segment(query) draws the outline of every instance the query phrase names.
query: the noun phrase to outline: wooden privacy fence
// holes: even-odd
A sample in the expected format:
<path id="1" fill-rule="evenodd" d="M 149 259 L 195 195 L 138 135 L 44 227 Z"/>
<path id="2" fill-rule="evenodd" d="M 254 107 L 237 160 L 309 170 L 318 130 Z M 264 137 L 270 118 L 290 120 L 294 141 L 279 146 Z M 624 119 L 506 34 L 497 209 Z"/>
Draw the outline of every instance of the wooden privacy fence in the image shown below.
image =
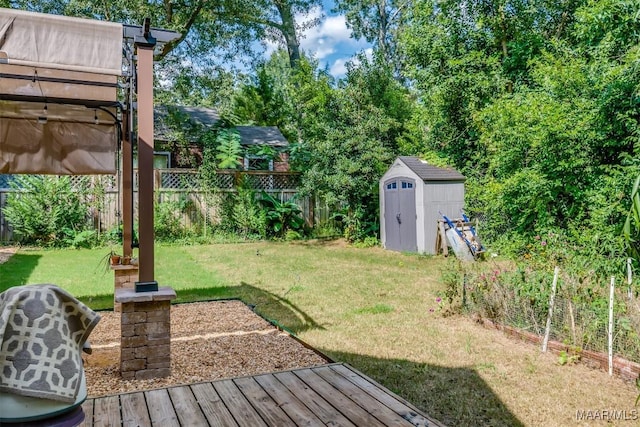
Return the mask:
<path id="1" fill-rule="evenodd" d="M 183 225 L 189 229 L 203 219 L 215 222 L 218 217 L 215 200 L 217 196 L 234 192 L 239 184 L 252 188 L 258 191 L 263 190 L 282 202 L 290 200 L 297 195 L 300 182 L 300 174 L 293 172 L 219 170 L 211 179 L 216 191 L 212 193 L 201 190 L 198 171 L 189 169 L 154 169 L 154 190 L 157 203 L 179 202 L 186 207 L 180 214 Z M 82 176 L 72 176 L 72 182 L 79 185 L 89 179 L 92 187 L 99 191 L 93 191 L 90 209 L 95 228 L 102 232 L 119 226 L 121 216 L 120 175 L 97 175 L 88 177 Z M 301 209 L 306 222 L 311 226 L 328 221 L 330 217 L 330 208 L 316 197 L 305 197 L 294 200 Z M 0 241 L 8 242 L 12 240 L 11 228 L 4 215 L 3 211 L 8 195 L 16 190 L 9 188 L 7 182 L 11 180 L 11 176 L 0 176 Z M 134 171 L 134 218 L 137 218 L 137 171 Z"/>

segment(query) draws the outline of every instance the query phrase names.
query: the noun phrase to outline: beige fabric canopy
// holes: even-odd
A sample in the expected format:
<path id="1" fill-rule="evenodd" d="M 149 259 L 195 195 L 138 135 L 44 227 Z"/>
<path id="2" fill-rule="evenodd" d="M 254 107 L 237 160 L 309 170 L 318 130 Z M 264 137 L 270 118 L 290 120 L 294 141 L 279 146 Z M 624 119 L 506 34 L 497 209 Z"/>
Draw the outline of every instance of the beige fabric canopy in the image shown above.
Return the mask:
<path id="1" fill-rule="evenodd" d="M 117 76 L 121 74 L 122 44 L 123 32 L 121 24 L 92 20 L 0 8 L 0 51 L 7 53 L 7 62 L 11 64 L 56 69 L 79 71 Z"/>
<path id="2" fill-rule="evenodd" d="M 122 50 L 123 30 L 121 24 L 0 8 L 0 173 L 92 174 L 115 173 L 118 132 L 116 114 L 118 77 L 122 72 Z"/>

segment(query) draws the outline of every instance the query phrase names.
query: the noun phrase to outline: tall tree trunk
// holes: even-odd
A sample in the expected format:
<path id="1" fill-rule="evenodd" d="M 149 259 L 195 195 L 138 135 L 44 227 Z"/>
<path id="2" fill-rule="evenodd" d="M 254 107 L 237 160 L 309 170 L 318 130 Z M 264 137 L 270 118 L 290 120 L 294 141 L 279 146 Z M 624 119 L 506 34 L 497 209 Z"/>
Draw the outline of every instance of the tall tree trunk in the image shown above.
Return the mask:
<path id="1" fill-rule="evenodd" d="M 378 46 L 383 56 L 386 61 L 390 61 L 392 59 L 390 53 L 390 49 L 388 43 L 387 36 L 389 24 L 388 20 L 386 6 L 387 8 L 387 0 L 379 0 L 378 5 L 378 12 L 380 21 L 378 31 Z"/>
<path id="2" fill-rule="evenodd" d="M 291 3 L 287 0 L 280 0 L 275 2 L 282 21 L 281 32 L 285 39 L 291 68 L 294 69 L 298 67 L 298 63 L 300 58 L 299 43 L 296 33 L 296 29 L 295 20 L 292 12 Z"/>

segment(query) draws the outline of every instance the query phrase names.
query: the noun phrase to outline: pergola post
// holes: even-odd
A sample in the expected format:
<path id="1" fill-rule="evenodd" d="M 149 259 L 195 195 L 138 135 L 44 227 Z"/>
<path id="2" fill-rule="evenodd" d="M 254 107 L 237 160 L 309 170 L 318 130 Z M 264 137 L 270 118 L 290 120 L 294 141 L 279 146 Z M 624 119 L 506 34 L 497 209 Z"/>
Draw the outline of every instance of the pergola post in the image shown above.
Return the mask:
<path id="1" fill-rule="evenodd" d="M 132 257 L 133 239 L 133 166 L 132 162 L 133 158 L 133 153 L 131 129 L 130 125 L 131 117 L 131 111 L 128 109 L 123 112 L 122 121 L 122 212 L 123 234 L 123 257 Z"/>
<path id="2" fill-rule="evenodd" d="M 138 158 L 139 248 L 139 282 L 136 282 L 136 291 L 158 291 L 158 285 L 154 278 L 154 191 L 153 168 L 154 137 L 153 104 L 153 53 L 156 41 L 151 35 L 148 28 L 148 20 L 146 20 L 143 35 L 135 40 L 137 59 L 137 92 Z"/>

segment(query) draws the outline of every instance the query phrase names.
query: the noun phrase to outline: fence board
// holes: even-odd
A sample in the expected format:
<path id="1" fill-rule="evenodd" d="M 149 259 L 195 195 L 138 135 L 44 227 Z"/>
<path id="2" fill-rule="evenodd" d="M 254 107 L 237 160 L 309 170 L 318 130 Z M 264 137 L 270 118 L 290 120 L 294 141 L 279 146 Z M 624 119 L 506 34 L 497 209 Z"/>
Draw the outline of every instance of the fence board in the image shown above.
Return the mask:
<path id="1" fill-rule="evenodd" d="M 314 198 L 313 203 L 309 197 L 297 198 L 300 174 L 288 172 L 264 171 L 218 171 L 217 179 L 221 185 L 220 194 L 234 192 L 233 185 L 239 183 L 244 176 L 258 191 L 263 190 L 282 202 L 294 199 L 302 211 L 305 220 L 310 227 L 331 220 L 330 208 L 318 198 Z M 154 169 L 155 199 L 158 203 L 184 201 L 188 208 L 181 214 L 180 221 L 185 228 L 192 228 L 198 226 L 205 215 L 207 224 L 216 223 L 219 217 L 215 204 L 208 200 L 207 195 L 198 188 L 198 175 L 196 170 L 174 169 Z M 103 197 L 99 204 L 94 202 L 91 211 L 94 227 L 100 233 L 116 228 L 121 224 L 122 213 L 119 188 L 117 184 L 121 179 L 119 175 L 109 175 L 89 176 L 91 185 L 103 191 Z M 0 242 L 11 242 L 13 235 L 5 217 L 3 211 L 9 193 L 16 190 L 0 187 Z M 133 215 L 136 219 L 138 215 L 137 190 L 137 171 L 134 171 L 134 191 Z M 84 176 L 72 176 L 72 184 L 79 185 L 88 178 Z"/>

